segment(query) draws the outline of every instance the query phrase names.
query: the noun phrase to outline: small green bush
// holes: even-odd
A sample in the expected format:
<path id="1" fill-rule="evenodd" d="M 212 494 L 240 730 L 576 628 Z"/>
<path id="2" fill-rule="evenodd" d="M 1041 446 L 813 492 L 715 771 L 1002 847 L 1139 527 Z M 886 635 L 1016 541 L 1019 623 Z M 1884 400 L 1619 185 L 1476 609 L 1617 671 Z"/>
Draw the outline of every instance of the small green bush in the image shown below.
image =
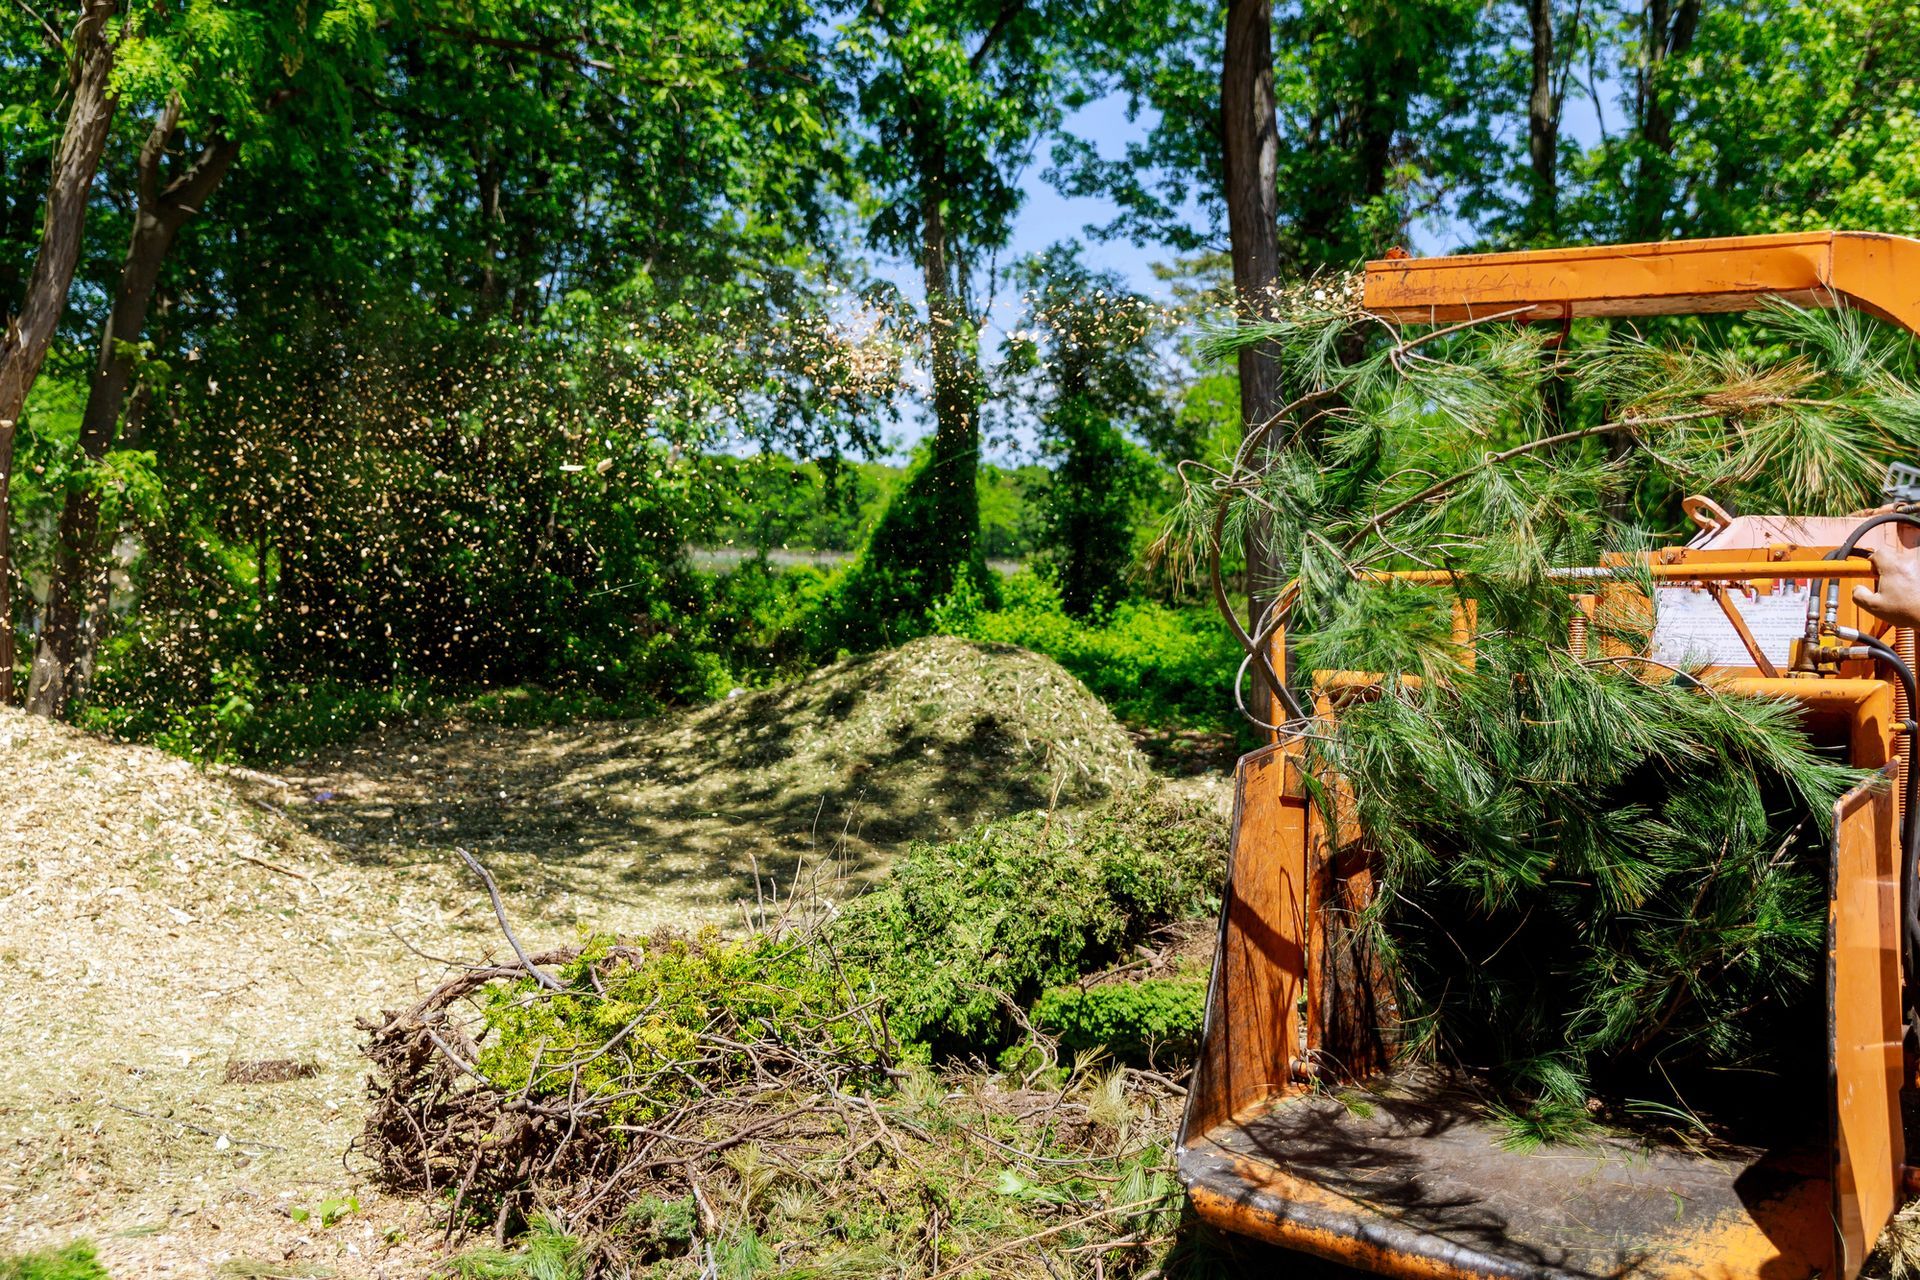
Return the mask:
<path id="1" fill-rule="evenodd" d="M 1119 1059 L 1135 1062 L 1190 1058 L 1197 1049 L 1205 1008 L 1206 982 L 1187 979 L 1148 979 L 1137 982 L 1104 984 L 1085 989 L 1075 986 L 1054 988 L 1042 994 L 1029 1015 L 1038 1028 L 1056 1035 L 1069 1050 L 1103 1049 Z"/>
<path id="2" fill-rule="evenodd" d="M 1149 796 L 1125 796 L 1083 815 L 1033 813 L 985 825 L 948 844 L 917 844 L 898 860 L 881 886 L 850 905 L 834 929 L 835 944 L 870 972 L 886 997 L 894 1035 L 944 1054 L 988 1053 L 1012 1039 L 1017 1025 L 1011 1009 L 1111 962 L 1159 924 L 1211 910 L 1225 856 L 1225 825 L 1202 806 Z"/>
<path id="3" fill-rule="evenodd" d="M 109 1272 L 98 1262 L 92 1244 L 78 1240 L 59 1250 L 6 1257 L 0 1257 L 0 1280 L 110 1280 Z"/>
<path id="4" fill-rule="evenodd" d="M 1125 601 L 1084 621 L 1066 613 L 1057 590 L 1047 579 L 1028 570 L 1006 580 L 1001 589 L 1001 607 L 996 611 L 956 589 L 955 596 L 935 607 L 932 616 L 940 629 L 973 639 L 1018 645 L 1052 657 L 1103 699 L 1124 722 L 1149 728 L 1233 728 L 1231 682 L 1242 654 L 1220 618 L 1207 606 L 1174 607 L 1149 601 Z"/>

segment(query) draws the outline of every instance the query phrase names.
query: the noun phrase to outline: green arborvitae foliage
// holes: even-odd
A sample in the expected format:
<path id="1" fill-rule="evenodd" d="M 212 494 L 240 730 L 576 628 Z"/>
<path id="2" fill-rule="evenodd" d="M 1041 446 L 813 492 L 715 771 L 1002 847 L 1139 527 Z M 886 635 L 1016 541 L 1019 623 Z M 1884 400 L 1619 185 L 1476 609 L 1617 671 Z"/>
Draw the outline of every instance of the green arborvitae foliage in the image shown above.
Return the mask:
<path id="1" fill-rule="evenodd" d="M 604 941 L 586 949 L 559 976 L 567 990 L 542 1001 L 528 1001 L 525 986 L 499 989 L 486 1017 L 493 1034 L 477 1065 L 499 1087 L 541 1097 L 600 1092 L 620 1095 L 606 1113 L 616 1123 L 641 1123 L 670 1111 L 693 1091 L 752 1077 L 755 1062 L 747 1052 L 711 1054 L 714 1038 L 801 1046 L 857 1070 L 882 1068 L 875 1020 L 850 1015 L 869 990 L 864 974 L 839 966 L 829 950 L 762 938 L 737 943 L 711 935 L 696 939 L 664 938 L 625 952 Z M 701 1079 L 689 1075 L 683 1064 L 701 1058 Z"/>
<path id="2" fill-rule="evenodd" d="M 714 1039 L 803 1046 L 855 1075 L 883 1068 L 890 1052 L 915 1057 L 990 1053 L 1020 1036 L 1020 1011 L 1041 998 L 1072 1048 L 1106 1044 L 1127 1055 L 1161 1045 L 1175 1056 L 1192 1049 L 1198 1007 L 1180 981 L 1149 983 L 1137 1018 L 1114 986 L 1085 1009 L 1046 992 L 1111 965 L 1162 926 L 1211 911 L 1225 859 L 1224 825 L 1202 805 L 1149 795 L 1118 798 L 1085 812 L 1034 812 L 976 828 L 954 841 L 913 845 L 880 883 L 815 932 L 786 939 L 663 936 L 629 947 L 600 939 L 559 971 L 563 990 L 531 1001 L 532 981 L 500 986 L 484 1013 L 489 1033 L 475 1065 L 499 1088 L 538 1096 L 609 1095 L 608 1118 L 637 1125 L 680 1106 L 695 1082 L 680 1066 L 698 1059 L 705 1088 L 727 1087 L 752 1075 L 750 1058 L 711 1054 Z"/>
<path id="3" fill-rule="evenodd" d="M 1200 806 L 1131 796 L 1081 815 L 1036 812 L 985 826 L 949 844 L 917 844 L 895 864 L 885 883 L 851 905 L 833 933 L 846 954 L 869 970 L 887 998 L 889 1022 L 897 1037 L 951 1053 L 998 1047 L 1017 1033 L 1012 1008 L 1028 1004 L 1044 991 L 1107 965 L 1158 925 L 1203 911 L 1216 890 L 1225 856 L 1222 826 Z"/>
<path id="4" fill-rule="evenodd" d="M 1383 673 L 1377 691 L 1300 724 L 1318 799 L 1332 818 L 1351 811 L 1378 870 L 1377 892 L 1352 941 L 1394 985 L 1398 1013 L 1387 1033 L 1405 1055 L 1484 1069 L 1506 1090 L 1518 1137 L 1555 1138 L 1586 1123 L 1588 1092 L 1704 1106 L 1723 1086 L 1695 1089 L 1699 1070 L 1787 1071 L 1797 1046 L 1816 1041 L 1818 986 L 1825 921 L 1824 825 L 1835 797 L 1864 778 L 1811 747 L 1792 706 L 1736 696 L 1675 672 L 1620 661 L 1647 648 L 1649 580 L 1623 568 L 1576 651 L 1572 587 L 1554 572 L 1646 545 L 1645 535 L 1614 518 L 1621 495 L 1681 484 L 1739 509 L 1837 515 L 1872 503 L 1888 462 L 1920 451 L 1920 395 L 1899 373 L 1911 355 L 1862 316 L 1775 307 L 1723 341 L 1665 344 L 1620 338 L 1550 353 L 1540 333 L 1497 320 L 1448 330 L 1398 332 L 1342 301 L 1342 287 L 1329 283 L 1218 344 L 1264 343 L 1308 396 L 1264 438 L 1274 447 L 1264 467 L 1253 461 L 1261 436 L 1215 471 L 1190 467 L 1185 548 L 1209 558 L 1258 519 L 1283 577 L 1299 584 L 1289 621 L 1298 693 L 1322 670 Z M 1382 582 L 1382 571 L 1447 569 L 1444 587 Z M 1453 638 L 1457 620 L 1473 618 L 1471 651 Z M 1552 402 L 1549 378 L 1562 380 L 1569 395 Z"/>
<path id="5" fill-rule="evenodd" d="M 1150 978 L 1139 981 L 1055 988 L 1044 993 L 1034 1005 L 1030 1015 L 1035 1027 L 1058 1037 L 1063 1047 L 1073 1051 L 1102 1050 L 1124 1060 L 1156 1062 L 1189 1058 L 1197 1051 L 1205 1011 L 1206 981 L 1189 978 Z"/>

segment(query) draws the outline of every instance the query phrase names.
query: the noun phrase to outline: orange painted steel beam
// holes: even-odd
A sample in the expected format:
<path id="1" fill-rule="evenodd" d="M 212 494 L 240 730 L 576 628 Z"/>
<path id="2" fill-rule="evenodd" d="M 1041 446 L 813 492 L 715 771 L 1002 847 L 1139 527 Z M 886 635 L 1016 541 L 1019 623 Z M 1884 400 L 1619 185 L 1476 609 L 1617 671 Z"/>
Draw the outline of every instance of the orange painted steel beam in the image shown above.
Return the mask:
<path id="1" fill-rule="evenodd" d="M 1548 570 L 1548 577 L 1568 581 L 1607 579 L 1630 579 L 1643 573 L 1655 581 L 1726 581 L 1744 579 L 1872 579 L 1877 573 L 1871 561 L 1864 558 L 1849 558 L 1842 560 L 1803 559 L 1724 561 L 1714 562 L 1698 560 L 1646 564 L 1637 567 L 1605 566 Z M 1452 570 L 1370 571 L 1367 576 L 1383 582 L 1393 581 L 1422 585 L 1446 584 L 1464 576 Z"/>
<path id="2" fill-rule="evenodd" d="M 1748 310 L 1770 297 L 1827 308 L 1843 303 L 1920 333 L 1920 239 L 1864 232 L 1823 231 L 1507 253 L 1379 260 L 1367 263 L 1363 303 L 1369 311 L 1402 324 L 1451 323 L 1524 307 L 1529 321 L 1559 320 L 1579 316 L 1643 316 Z"/>

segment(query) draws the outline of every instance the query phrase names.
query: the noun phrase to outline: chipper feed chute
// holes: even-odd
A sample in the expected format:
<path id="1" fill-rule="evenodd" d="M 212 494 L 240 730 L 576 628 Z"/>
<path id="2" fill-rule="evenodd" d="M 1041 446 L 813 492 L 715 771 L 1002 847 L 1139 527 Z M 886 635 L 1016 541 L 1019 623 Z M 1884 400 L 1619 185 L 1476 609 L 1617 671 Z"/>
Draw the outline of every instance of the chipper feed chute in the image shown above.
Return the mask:
<path id="1" fill-rule="evenodd" d="M 1342 927 L 1373 893 L 1370 863 L 1308 797 L 1301 740 L 1287 737 L 1244 758 L 1238 766 L 1231 863 L 1202 1049 L 1177 1154 L 1196 1212 L 1221 1227 L 1380 1274 L 1415 1277 L 1853 1277 L 1911 1185 L 1902 1102 L 1915 1083 L 1915 1064 L 1902 1046 L 1902 803 L 1908 741 L 1906 694 L 1873 659 L 1793 670 L 1810 583 L 1837 584 L 1838 620 L 1914 659 L 1914 637 L 1855 608 L 1850 587 L 1875 575 L 1866 557 L 1824 558 L 1858 530 L 1862 519 L 1727 518 L 1696 502 L 1701 537 L 1648 556 L 1655 591 L 1675 593 L 1659 627 L 1691 627 L 1720 689 L 1798 700 L 1810 737 L 1878 774 L 1836 804 L 1828 868 L 1829 905 L 1824 1025 L 1806 1028 L 1826 1045 L 1827 1078 L 1778 1098 L 1769 1130 L 1658 1148 L 1618 1139 L 1519 1151 L 1442 1076 L 1398 1068 L 1385 1048 L 1393 994 L 1339 942 Z M 1841 300 L 1912 329 L 1920 325 L 1920 242 L 1891 237 L 1824 233 L 1369 264 L 1365 306 L 1399 323 L 1444 322 L 1531 307 L 1530 319 L 1735 310 L 1773 295 L 1826 306 Z M 1319 672 L 1315 688 L 1324 715 L 1366 691 L 1367 675 Z M 1861 548 L 1920 542 L 1920 530 L 1891 521 L 1860 535 Z"/>

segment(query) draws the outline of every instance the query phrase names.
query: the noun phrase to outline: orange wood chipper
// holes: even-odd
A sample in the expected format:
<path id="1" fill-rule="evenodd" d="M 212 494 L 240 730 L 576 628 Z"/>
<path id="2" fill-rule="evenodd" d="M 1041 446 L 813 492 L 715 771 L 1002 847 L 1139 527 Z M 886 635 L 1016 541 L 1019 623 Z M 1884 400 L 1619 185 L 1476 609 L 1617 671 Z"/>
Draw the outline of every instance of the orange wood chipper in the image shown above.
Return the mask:
<path id="1" fill-rule="evenodd" d="M 1892 1213 L 1920 1188 L 1920 1169 L 1907 1165 L 1909 1123 L 1920 1122 L 1915 1054 L 1904 1040 L 1903 935 L 1916 932 L 1910 775 L 1915 637 L 1856 608 L 1850 589 L 1876 575 L 1861 549 L 1920 545 L 1920 518 L 1894 510 L 1841 518 L 1729 517 L 1709 501 L 1689 499 L 1697 537 L 1645 555 L 1656 598 L 1655 643 L 1684 647 L 1720 690 L 1798 701 L 1810 737 L 1878 775 L 1836 803 L 1830 857 L 1825 1017 L 1826 1082 L 1782 1093 L 1779 1131 L 1660 1145 L 1608 1136 L 1580 1144 L 1518 1151 L 1440 1076 L 1351 1051 L 1393 1003 L 1343 956 L 1338 932 L 1374 891 L 1368 853 L 1310 800 L 1302 738 L 1286 735 L 1238 763 L 1231 861 L 1201 1055 L 1180 1136 L 1177 1162 L 1197 1213 L 1217 1226 L 1379 1274 L 1409 1277 L 1710 1277 L 1776 1280 L 1855 1276 Z M 1805 305 L 1848 305 L 1920 332 L 1920 240 L 1858 233 L 1816 233 L 1369 263 L 1363 305 L 1393 323 L 1429 325 L 1511 312 L 1539 321 L 1743 310 L 1775 297 Z M 1340 688 L 1377 679 L 1360 673 L 1316 672 L 1322 712 Z M 1333 1084 L 1365 1091 L 1360 1106 Z"/>

